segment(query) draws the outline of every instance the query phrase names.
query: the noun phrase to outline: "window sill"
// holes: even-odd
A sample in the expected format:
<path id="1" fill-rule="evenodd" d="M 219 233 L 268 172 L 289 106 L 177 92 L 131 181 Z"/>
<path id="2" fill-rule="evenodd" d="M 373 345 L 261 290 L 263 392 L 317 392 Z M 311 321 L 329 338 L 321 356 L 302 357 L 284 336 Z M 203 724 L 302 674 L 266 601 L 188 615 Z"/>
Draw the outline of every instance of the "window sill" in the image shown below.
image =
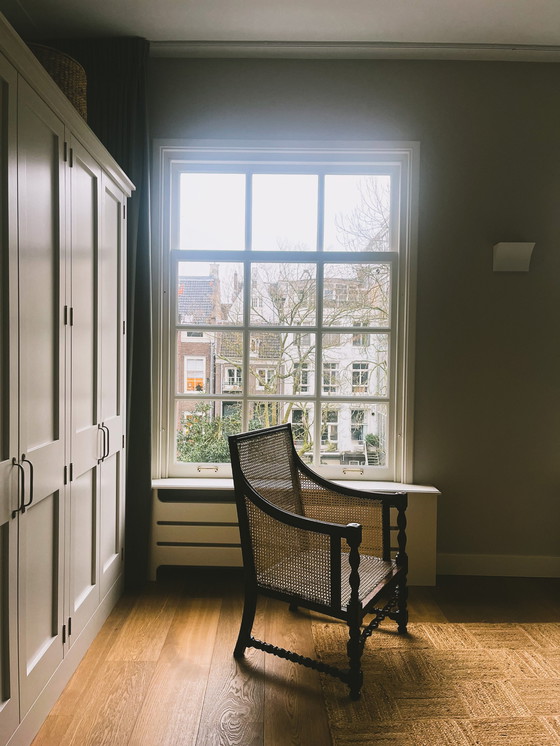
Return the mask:
<path id="1" fill-rule="evenodd" d="M 177 477 L 152 480 L 152 488 L 160 490 L 165 489 L 198 489 L 203 488 L 207 490 L 233 490 L 233 482 L 232 478 L 190 477 Z M 403 491 L 411 493 L 441 494 L 439 490 L 433 486 L 402 483 L 398 482 L 365 480 L 344 480 L 332 479 L 336 484 L 357 489 L 388 491 Z"/>

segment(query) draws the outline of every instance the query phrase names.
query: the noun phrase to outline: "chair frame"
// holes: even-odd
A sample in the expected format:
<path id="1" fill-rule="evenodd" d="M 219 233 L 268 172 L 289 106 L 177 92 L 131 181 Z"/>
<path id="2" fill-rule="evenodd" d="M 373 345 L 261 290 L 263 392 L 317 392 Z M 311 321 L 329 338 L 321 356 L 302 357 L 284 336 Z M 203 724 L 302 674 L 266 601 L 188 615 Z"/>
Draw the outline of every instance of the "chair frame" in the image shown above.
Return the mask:
<path id="1" fill-rule="evenodd" d="M 406 634 L 408 621 L 407 600 L 406 510 L 408 497 L 406 492 L 368 492 L 338 485 L 318 475 L 299 458 L 291 437 L 291 425 L 289 423 L 229 437 L 233 476 L 245 573 L 245 589 L 244 606 L 240 629 L 234 652 L 235 658 L 241 658 L 249 646 L 338 678 L 349 686 L 351 699 L 359 699 L 363 681 L 361 657 L 366 640 L 386 617 L 397 622 L 399 634 Z M 390 572 L 360 601 L 360 545 L 362 541 L 362 526 L 357 523 L 340 524 L 325 522 L 287 511 L 266 499 L 253 488 L 243 473 L 237 446 L 241 441 L 255 439 L 275 431 L 287 431 L 290 435 L 292 463 L 311 481 L 333 493 L 366 501 L 373 500 L 381 504 L 382 518 L 383 560 L 391 560 L 391 550 L 397 550 Z M 249 520 L 245 501 L 246 497 L 258 508 L 279 522 L 300 529 L 329 536 L 330 546 L 330 604 L 319 603 L 282 591 L 260 585 L 257 578 Z M 259 594 L 288 602 L 291 612 L 302 607 L 345 621 L 349 631 L 347 650 L 349 665 L 348 669 L 341 669 L 254 638 L 251 634 Z M 341 607 L 341 552 L 343 539 L 348 545 L 350 599 L 345 609 Z M 397 531 L 397 547 L 390 548 L 390 531 Z M 397 509 L 396 525 L 391 525 L 390 509 Z M 364 628 L 364 617 L 373 613 L 373 618 Z M 376 605 L 381 597 L 385 597 L 385 604 L 380 607 Z"/>

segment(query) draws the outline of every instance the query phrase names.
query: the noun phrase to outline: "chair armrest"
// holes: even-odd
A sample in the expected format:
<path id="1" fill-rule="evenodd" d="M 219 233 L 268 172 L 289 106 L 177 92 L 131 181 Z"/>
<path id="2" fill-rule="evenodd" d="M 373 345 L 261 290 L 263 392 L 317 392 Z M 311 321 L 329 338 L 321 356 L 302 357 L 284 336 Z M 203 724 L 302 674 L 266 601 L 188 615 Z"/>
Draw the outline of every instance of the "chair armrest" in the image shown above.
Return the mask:
<path id="1" fill-rule="evenodd" d="M 378 501 L 385 505 L 402 509 L 407 507 L 407 503 L 408 493 L 401 491 L 390 492 L 386 491 L 368 491 L 356 489 L 336 484 L 322 477 L 308 467 L 296 454 L 298 470 L 309 480 L 324 490 L 335 494 L 363 500 L 373 500 Z"/>
<path id="2" fill-rule="evenodd" d="M 360 524 L 355 523 L 341 524 L 333 523 L 303 516 L 283 509 L 271 503 L 256 492 L 246 480 L 245 481 L 243 493 L 259 508 L 268 515 L 283 524 L 311 532 L 324 534 L 346 540 L 356 545 L 360 545 L 362 528 Z"/>

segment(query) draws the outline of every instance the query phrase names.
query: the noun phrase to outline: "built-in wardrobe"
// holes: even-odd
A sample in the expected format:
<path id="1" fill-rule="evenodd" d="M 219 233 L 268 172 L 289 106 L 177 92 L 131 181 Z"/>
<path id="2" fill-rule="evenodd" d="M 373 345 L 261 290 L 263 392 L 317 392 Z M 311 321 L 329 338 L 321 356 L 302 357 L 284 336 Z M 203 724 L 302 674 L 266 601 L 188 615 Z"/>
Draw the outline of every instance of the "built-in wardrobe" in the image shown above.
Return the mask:
<path id="1" fill-rule="evenodd" d="M 121 593 L 124 552 L 125 357 L 125 267 L 126 201 L 134 187 L 12 28 L 0 16 L 0 365 L 0 744 L 29 744 Z"/>

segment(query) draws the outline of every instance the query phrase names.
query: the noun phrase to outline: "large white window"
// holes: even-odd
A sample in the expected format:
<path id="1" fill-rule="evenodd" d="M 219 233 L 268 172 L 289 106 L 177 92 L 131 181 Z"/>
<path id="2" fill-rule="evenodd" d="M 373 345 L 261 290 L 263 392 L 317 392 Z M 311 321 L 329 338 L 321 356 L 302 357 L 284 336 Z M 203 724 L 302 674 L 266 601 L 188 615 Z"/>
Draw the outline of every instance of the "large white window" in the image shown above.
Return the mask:
<path id="1" fill-rule="evenodd" d="M 411 420 L 414 272 L 415 189 L 417 150 L 413 144 L 350 147 L 332 146 L 277 147 L 162 143 L 157 151 L 159 212 L 156 227 L 161 253 L 157 269 L 159 346 L 156 405 L 156 473 L 161 476 L 229 476 L 228 434 L 291 421 L 298 451 L 312 467 L 332 477 L 403 480 L 411 476 Z"/>

